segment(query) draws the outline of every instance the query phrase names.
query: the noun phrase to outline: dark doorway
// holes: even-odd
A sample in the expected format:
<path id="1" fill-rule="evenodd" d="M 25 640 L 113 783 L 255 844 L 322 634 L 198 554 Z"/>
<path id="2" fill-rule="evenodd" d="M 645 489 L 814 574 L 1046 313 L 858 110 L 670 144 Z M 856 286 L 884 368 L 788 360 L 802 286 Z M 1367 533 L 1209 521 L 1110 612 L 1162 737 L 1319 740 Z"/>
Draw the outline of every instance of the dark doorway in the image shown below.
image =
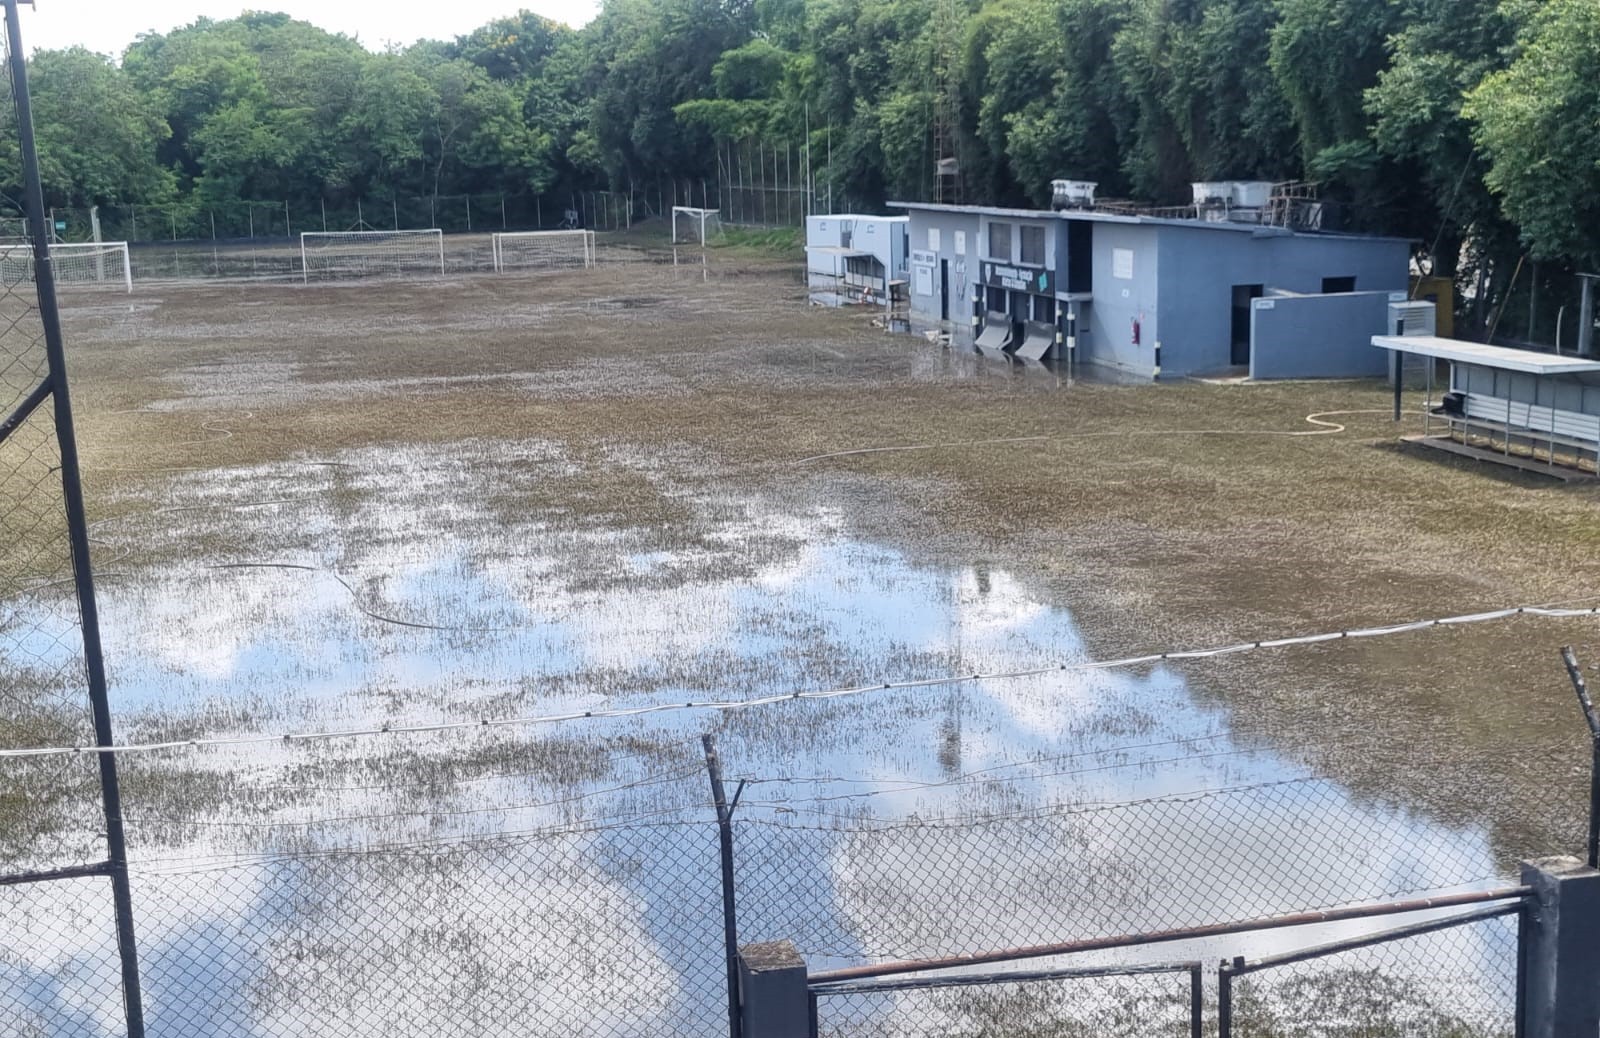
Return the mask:
<path id="1" fill-rule="evenodd" d="M 1326 294 L 1351 293 L 1356 292 L 1356 278 L 1352 276 L 1342 276 L 1338 277 L 1323 277 L 1321 293 Z"/>
<path id="2" fill-rule="evenodd" d="M 950 317 L 949 302 L 949 292 L 950 288 L 949 275 L 949 262 L 945 259 L 940 259 L 940 321 L 948 321 Z"/>
<path id="3" fill-rule="evenodd" d="M 1231 364 L 1238 366 L 1247 366 L 1250 361 L 1251 314 L 1253 300 L 1261 297 L 1264 293 L 1264 286 L 1259 284 L 1253 285 L 1236 285 L 1232 287 L 1232 311 Z"/>

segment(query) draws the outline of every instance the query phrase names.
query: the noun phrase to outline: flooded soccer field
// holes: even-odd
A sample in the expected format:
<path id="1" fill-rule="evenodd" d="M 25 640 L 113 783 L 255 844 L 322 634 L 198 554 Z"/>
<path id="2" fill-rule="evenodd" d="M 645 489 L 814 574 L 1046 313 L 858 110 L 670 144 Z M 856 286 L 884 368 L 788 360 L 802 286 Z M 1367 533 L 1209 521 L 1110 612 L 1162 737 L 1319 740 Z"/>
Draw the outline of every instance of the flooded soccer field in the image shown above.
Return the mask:
<path id="1" fill-rule="evenodd" d="M 1589 747 L 1556 648 L 1600 653 L 1594 619 L 1523 618 L 1121 667 L 1088 666 L 1127 657 L 1552 603 L 1600 605 L 1599 491 L 1417 454 L 1399 445 L 1378 383 L 1120 385 L 1004 364 L 876 327 L 869 312 L 814 308 L 788 265 L 747 259 L 707 269 L 641 264 L 537 276 L 474 275 L 337 285 L 161 283 L 121 296 L 75 288 L 64 305 L 119 742 L 204 742 L 123 755 L 124 805 L 152 1034 L 715 1035 L 725 1024 L 720 876 L 700 736 L 714 734 L 731 784 L 745 780 L 736 833 L 742 939 L 791 939 L 818 968 L 1136 932 L 1496 885 L 1524 858 L 1579 850 Z M 1340 985 L 1313 976 L 1252 993 L 1262 1035 L 1311 1003 L 1333 1020 L 1404 1002 L 1392 1033 L 1506 1034 L 1513 934 L 1498 924 L 1457 932 Z M 25 1034 L 115 1034 L 120 1013 L 109 911 L 94 880 L 8 889 L 0 990 Z M 1183 1033 L 1186 996 L 1164 976 L 952 996 L 878 995 L 839 1008 L 824 1034 L 1070 1033 Z M 0 607 L 8 670 L 5 745 L 72 744 L 82 736 L 65 702 L 76 651 L 56 587 L 26 573 Z M 91 760 L 68 755 L 7 760 L 0 824 L 6 871 L 90 861 L 103 852 Z M 1332 926 L 1097 958 L 1128 963 L 1268 954 L 1349 932 Z"/>

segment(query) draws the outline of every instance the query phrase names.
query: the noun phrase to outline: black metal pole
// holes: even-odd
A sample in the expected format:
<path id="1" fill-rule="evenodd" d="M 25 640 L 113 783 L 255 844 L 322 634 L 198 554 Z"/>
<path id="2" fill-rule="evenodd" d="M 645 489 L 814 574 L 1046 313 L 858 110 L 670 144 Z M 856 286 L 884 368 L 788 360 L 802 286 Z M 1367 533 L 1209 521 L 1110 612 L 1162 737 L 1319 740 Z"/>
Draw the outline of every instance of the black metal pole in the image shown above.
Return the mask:
<path id="1" fill-rule="evenodd" d="M 732 809 L 725 795 L 721 764 L 712 735 L 706 734 L 702 739 L 713 799 L 716 809 L 719 833 L 728 995 L 729 1029 L 730 1038 L 741 1038 L 742 1030 L 738 984 L 738 938 L 734 876 L 734 856 L 731 824 Z"/>
<path id="2" fill-rule="evenodd" d="M 1190 968 L 1190 1038 L 1203 1038 L 1204 1026 L 1203 971 L 1201 964 L 1197 963 Z"/>
<path id="3" fill-rule="evenodd" d="M 65 507 L 83 638 L 87 684 L 97 747 L 114 744 L 88 537 L 60 321 L 45 223 L 45 209 L 34 135 L 17 0 L 4 0 L 10 76 L 17 117 L 17 131 L 23 168 L 25 202 L 32 231 L 37 297 L 51 383 Z M 144 1038 L 145 1029 L 116 761 L 113 753 L 98 753 L 102 791 L 128 1037 Z"/>
<path id="4" fill-rule="evenodd" d="M 1403 388 L 1403 354 L 1398 348 L 1392 351 L 1393 403 L 1393 421 L 1398 422 L 1402 419 Z"/>
<path id="5" fill-rule="evenodd" d="M 1591 697 L 1573 649 L 1569 646 L 1561 649 L 1562 658 L 1590 730 L 1592 750 L 1590 796 L 1586 859 L 1590 868 L 1600 867 L 1600 715 Z"/>
<path id="6" fill-rule="evenodd" d="M 1232 976 L 1228 962 L 1224 961 L 1218 972 L 1219 987 L 1218 992 L 1218 1038 L 1231 1038 L 1232 1030 Z"/>

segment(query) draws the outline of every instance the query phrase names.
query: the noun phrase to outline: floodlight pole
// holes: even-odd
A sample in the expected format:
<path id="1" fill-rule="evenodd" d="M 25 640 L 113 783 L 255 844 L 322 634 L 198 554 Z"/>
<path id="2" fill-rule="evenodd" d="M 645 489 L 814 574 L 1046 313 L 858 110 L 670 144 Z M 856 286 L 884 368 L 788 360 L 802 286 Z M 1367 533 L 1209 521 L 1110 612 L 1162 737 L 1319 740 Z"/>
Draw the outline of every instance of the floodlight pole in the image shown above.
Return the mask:
<path id="1" fill-rule="evenodd" d="M 48 237 L 36 230 L 45 226 L 45 210 L 31 110 L 18 7 L 21 0 L 4 0 L 9 64 L 24 182 L 25 202 L 31 225 L 36 229 L 32 239 L 38 308 L 44 337 L 59 454 L 64 502 L 80 617 L 88 692 L 97 747 L 109 747 L 114 743 L 78 456 Z M 97 755 L 105 818 L 109 874 L 112 888 L 128 1038 L 144 1038 L 145 1030 L 116 758 L 113 753 L 100 751 Z"/>

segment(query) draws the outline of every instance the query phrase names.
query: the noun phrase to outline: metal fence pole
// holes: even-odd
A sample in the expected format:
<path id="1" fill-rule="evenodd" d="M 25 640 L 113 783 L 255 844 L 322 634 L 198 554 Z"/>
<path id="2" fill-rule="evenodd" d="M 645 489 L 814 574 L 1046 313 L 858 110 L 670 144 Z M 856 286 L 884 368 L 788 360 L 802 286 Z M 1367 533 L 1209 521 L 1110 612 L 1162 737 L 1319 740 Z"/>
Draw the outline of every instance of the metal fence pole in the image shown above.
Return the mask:
<path id="1" fill-rule="evenodd" d="M 728 994 L 729 1038 L 742 1038 L 738 972 L 739 960 L 733 837 L 731 826 L 732 816 L 744 788 L 742 781 L 730 803 L 726 797 L 721 764 L 713 737 L 707 733 L 702 740 L 712 794 L 718 820 Z"/>
<path id="2" fill-rule="evenodd" d="M 33 243 L 38 309 L 44 335 L 60 460 L 63 494 L 83 639 L 86 676 L 97 747 L 114 745 L 83 496 L 60 322 L 47 236 L 35 233 Z M 116 758 L 111 752 L 98 754 L 119 954 L 121 961 L 125 1018 L 129 1038 L 144 1038 L 145 1030 Z M 46 217 L 33 126 L 17 0 L 4 0 L 9 62 L 25 188 L 25 201 L 31 224 L 38 228 Z"/>
<path id="3" fill-rule="evenodd" d="M 1203 973 L 1202 964 L 1196 963 L 1190 968 L 1190 1038 L 1202 1038 L 1204 1027 Z"/>
<path id="4" fill-rule="evenodd" d="M 1232 964 L 1224 960 L 1218 971 L 1218 1038 L 1232 1038 L 1232 966 L 1243 966 L 1243 958 L 1236 958 Z"/>
<path id="5" fill-rule="evenodd" d="M 1600 868 L 1600 716 L 1587 688 L 1586 683 L 1571 646 L 1562 648 L 1561 653 L 1563 660 L 1589 727 L 1591 736 L 1591 773 L 1589 815 L 1586 854 L 1586 862 L 1590 868 Z"/>

